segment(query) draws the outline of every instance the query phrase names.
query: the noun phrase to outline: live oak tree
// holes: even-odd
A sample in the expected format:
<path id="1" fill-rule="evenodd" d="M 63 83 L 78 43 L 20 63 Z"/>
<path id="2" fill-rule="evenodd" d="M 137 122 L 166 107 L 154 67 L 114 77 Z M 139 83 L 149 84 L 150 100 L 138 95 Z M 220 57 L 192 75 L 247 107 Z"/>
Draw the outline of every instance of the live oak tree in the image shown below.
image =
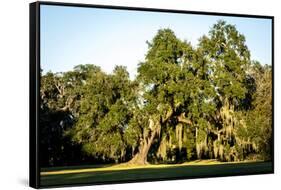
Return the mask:
<path id="1" fill-rule="evenodd" d="M 178 130 L 178 137 L 180 149 L 182 145 L 182 132 L 183 125 L 191 125 L 191 121 L 185 116 L 186 108 L 191 100 L 193 88 L 196 89 L 196 81 L 194 76 L 187 63 L 193 60 L 193 51 L 194 51 L 189 43 L 180 41 L 170 29 L 164 29 L 158 31 L 157 35 L 153 38 L 152 42 L 148 42 L 148 52 L 145 58 L 145 61 L 139 64 L 137 81 L 140 83 L 140 98 L 142 101 L 140 107 L 144 121 L 138 124 L 142 132 L 139 142 L 138 151 L 137 153 L 130 162 L 136 164 L 146 164 L 149 151 L 156 138 L 157 138 L 159 145 L 159 155 L 165 158 L 167 143 L 172 140 L 174 131 Z"/>
<path id="2" fill-rule="evenodd" d="M 97 67 L 93 68 L 89 68 L 86 79 L 84 80 L 80 89 L 81 97 L 80 95 L 78 114 L 74 127 L 69 132 L 75 141 L 83 145 L 83 150 L 89 154 L 104 160 L 107 159 L 115 160 L 116 162 L 125 160 L 126 151 L 125 132 L 128 124 L 132 116 L 132 103 L 134 100 L 135 87 L 134 82 L 130 81 L 128 72 L 121 66 L 117 66 L 111 75 L 109 75 L 103 72 Z"/>
<path id="3" fill-rule="evenodd" d="M 208 66 L 206 72 L 208 76 L 208 80 L 212 85 L 216 92 L 213 97 L 213 101 L 216 105 L 216 111 L 214 115 L 211 115 L 212 120 L 210 120 L 212 123 L 209 132 L 214 134 L 215 138 L 211 145 L 213 148 L 214 157 L 224 160 L 237 160 L 236 140 L 234 132 L 236 127 L 240 125 L 242 121 L 237 118 L 236 113 L 237 110 L 242 109 L 240 105 L 242 101 L 246 98 L 246 94 L 248 90 L 246 85 L 244 82 L 246 79 L 246 73 L 250 63 L 250 53 L 245 43 L 245 37 L 236 30 L 235 26 L 227 24 L 225 21 L 220 21 L 213 26 L 213 27 L 210 31 L 208 36 L 203 36 L 200 40 L 198 49 L 202 52 L 204 58 Z"/>
<path id="4" fill-rule="evenodd" d="M 155 135 L 164 136 L 164 145 L 167 141 L 172 136 L 168 134 L 161 134 L 171 123 L 175 129 L 179 143 L 179 149 L 181 149 L 183 136 L 183 125 L 187 125 L 190 128 L 195 128 L 196 153 L 198 158 L 205 156 L 223 159 L 236 159 L 236 152 L 233 146 L 233 130 L 236 120 L 234 112 L 239 105 L 239 101 L 244 98 L 247 90 L 243 82 L 246 76 L 246 68 L 250 61 L 249 52 L 245 44 L 245 38 L 231 25 L 227 25 L 223 20 L 214 25 L 209 34 L 201 38 L 198 49 L 194 50 L 190 45 L 177 39 L 171 30 L 160 30 L 153 40 L 149 47 L 145 62 L 140 64 L 139 73 L 139 80 L 144 87 L 145 110 L 147 106 L 150 119 L 146 149 L 150 148 Z M 148 150 L 146 150 L 143 157 L 147 157 Z M 163 149 L 163 143 L 162 143 L 159 147 Z M 145 163 L 145 159 L 139 163 Z"/>

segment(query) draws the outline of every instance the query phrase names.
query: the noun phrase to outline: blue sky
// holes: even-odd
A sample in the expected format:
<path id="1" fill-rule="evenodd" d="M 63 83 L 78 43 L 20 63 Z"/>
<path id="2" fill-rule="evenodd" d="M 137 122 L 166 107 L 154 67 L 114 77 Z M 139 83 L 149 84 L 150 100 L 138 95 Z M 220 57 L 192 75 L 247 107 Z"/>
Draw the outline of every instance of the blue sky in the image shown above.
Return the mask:
<path id="1" fill-rule="evenodd" d="M 146 40 L 150 41 L 160 28 L 171 28 L 180 39 L 189 41 L 195 47 L 198 41 L 203 34 L 207 34 L 211 26 L 218 20 L 222 19 L 235 26 L 246 38 L 246 43 L 251 52 L 251 58 L 259 61 L 263 64 L 271 64 L 271 19 L 265 19 L 217 16 L 153 12 L 101 9 L 92 8 L 70 7 L 47 5 L 41 5 L 41 29 L 41 67 L 44 73 L 48 71 L 57 72 L 62 72 L 71 70 L 75 65 L 82 64 L 94 64 L 99 66 L 108 73 L 112 72 L 115 65 L 125 65 L 133 79 L 137 71 L 137 64 L 144 59 L 147 48 Z"/>

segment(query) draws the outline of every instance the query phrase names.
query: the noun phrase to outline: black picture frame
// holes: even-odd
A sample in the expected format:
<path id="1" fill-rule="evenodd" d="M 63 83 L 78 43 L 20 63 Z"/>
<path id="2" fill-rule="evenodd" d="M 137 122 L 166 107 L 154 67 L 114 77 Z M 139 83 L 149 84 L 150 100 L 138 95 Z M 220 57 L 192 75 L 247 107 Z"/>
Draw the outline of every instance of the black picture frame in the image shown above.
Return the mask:
<path id="1" fill-rule="evenodd" d="M 269 174 L 274 173 L 274 16 L 273 16 L 242 14 L 229 13 L 209 12 L 182 10 L 161 9 L 153 8 L 131 7 L 104 5 L 99 5 L 75 3 L 52 2 L 42 1 L 37 1 L 29 5 L 29 45 L 29 58 L 30 62 L 29 69 L 30 72 L 29 77 L 29 127 L 29 182 L 30 187 L 36 188 L 57 187 L 57 185 L 53 186 L 44 186 L 40 185 L 40 168 L 39 159 L 40 161 L 39 152 L 40 152 L 39 145 L 40 136 L 39 134 L 40 130 L 39 121 L 40 115 L 39 111 L 40 107 L 40 5 L 49 5 L 73 7 L 101 8 L 106 9 L 126 10 L 141 11 L 146 11 L 171 13 L 179 13 L 200 15 L 221 16 L 226 16 L 248 18 L 259 18 L 271 20 L 272 42 L 271 41 L 272 47 L 272 102 L 272 142 L 271 146 L 272 152 L 271 151 L 272 159 L 272 168 L 270 172 L 252 173 L 250 172 L 238 174 L 216 175 L 218 174 L 203 176 L 188 177 L 164 178 L 122 181 L 102 182 L 96 183 L 70 184 L 59 185 L 59 187 L 76 186 L 120 183 L 141 182 L 153 181 L 170 180 L 184 179 L 217 177 L 260 174 Z"/>

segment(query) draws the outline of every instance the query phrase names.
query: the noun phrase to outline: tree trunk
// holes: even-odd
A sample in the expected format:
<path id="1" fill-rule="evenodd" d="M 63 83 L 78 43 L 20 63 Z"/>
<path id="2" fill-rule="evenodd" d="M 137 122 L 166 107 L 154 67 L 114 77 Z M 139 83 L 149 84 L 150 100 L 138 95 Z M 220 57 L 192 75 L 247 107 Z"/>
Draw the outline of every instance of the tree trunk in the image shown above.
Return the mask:
<path id="1" fill-rule="evenodd" d="M 150 135 L 150 137 L 148 133 L 147 137 L 144 137 L 138 150 L 138 152 L 128 163 L 128 164 L 137 165 L 143 165 L 148 164 L 147 159 L 148 153 L 151 146 L 154 140 L 154 139 L 159 131 L 160 127 L 160 123 L 157 123 L 153 128 L 151 131 Z"/>
<path id="2" fill-rule="evenodd" d="M 147 159 L 148 153 L 153 142 L 156 136 L 156 135 L 160 135 L 161 129 L 161 124 L 165 123 L 172 115 L 173 114 L 173 110 L 171 107 L 167 112 L 164 118 L 158 117 L 154 118 L 153 120 L 152 116 L 149 120 L 149 125 L 148 129 L 151 132 L 145 135 L 145 130 L 143 130 L 143 140 L 142 140 L 138 149 L 138 153 L 128 162 L 128 164 L 137 165 L 143 165 L 148 164 Z"/>

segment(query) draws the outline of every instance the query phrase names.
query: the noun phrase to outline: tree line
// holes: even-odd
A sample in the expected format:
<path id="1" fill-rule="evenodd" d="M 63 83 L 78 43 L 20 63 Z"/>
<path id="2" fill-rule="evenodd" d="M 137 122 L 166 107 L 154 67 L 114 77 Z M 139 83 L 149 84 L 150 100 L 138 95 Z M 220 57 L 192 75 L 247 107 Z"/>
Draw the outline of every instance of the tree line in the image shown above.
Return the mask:
<path id="1" fill-rule="evenodd" d="M 245 37 L 234 26 L 223 21 L 219 21 L 213 25 L 208 34 L 201 37 L 196 47 L 192 46 L 189 42 L 179 39 L 171 29 L 160 29 L 151 41 L 147 42 L 148 50 L 143 61 L 138 64 L 138 73 L 134 80 L 130 79 L 129 74 L 124 66 L 116 66 L 113 72 L 109 74 L 102 71 L 100 67 L 89 64 L 76 66 L 71 71 L 60 73 L 47 72 L 45 75 L 41 73 L 40 104 L 40 158 L 41 166 L 49 166 L 104 163 L 119 163 L 128 162 L 128 164 L 165 163 L 178 163 L 191 160 L 202 159 L 217 159 L 221 161 L 271 160 L 272 126 L 272 71 L 271 66 L 263 65 L 256 61 L 251 60 Z"/>

